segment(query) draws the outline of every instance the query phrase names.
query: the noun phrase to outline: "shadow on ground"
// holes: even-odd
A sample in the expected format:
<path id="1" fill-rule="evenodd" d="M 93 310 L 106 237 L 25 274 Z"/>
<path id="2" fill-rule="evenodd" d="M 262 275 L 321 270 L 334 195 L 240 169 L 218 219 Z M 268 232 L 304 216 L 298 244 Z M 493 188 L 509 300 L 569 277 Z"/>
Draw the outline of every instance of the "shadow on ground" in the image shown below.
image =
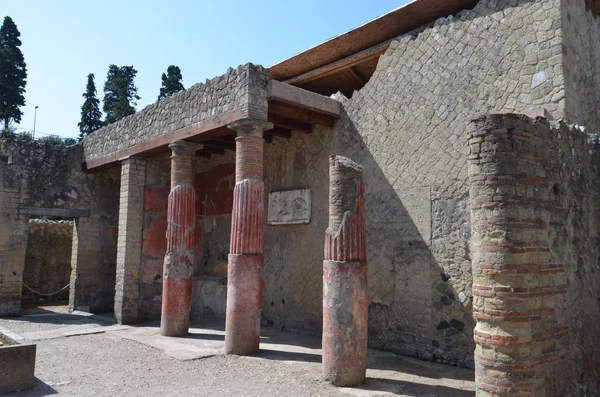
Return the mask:
<path id="1" fill-rule="evenodd" d="M 367 378 L 364 384 L 352 389 L 368 391 L 375 391 L 391 393 L 417 397 L 427 396 L 430 397 L 473 397 L 476 395 L 474 391 L 469 391 L 441 385 L 430 385 L 426 384 L 394 379 L 374 378 Z"/>
<path id="2" fill-rule="evenodd" d="M 16 392 L 12 392 L 5 394 L 0 394 L 3 396 L 14 396 L 27 395 L 27 397 L 42 397 L 46 396 L 55 395 L 59 393 L 50 385 L 44 382 L 36 377 L 35 382 L 33 388 L 24 390 L 20 390 Z"/>

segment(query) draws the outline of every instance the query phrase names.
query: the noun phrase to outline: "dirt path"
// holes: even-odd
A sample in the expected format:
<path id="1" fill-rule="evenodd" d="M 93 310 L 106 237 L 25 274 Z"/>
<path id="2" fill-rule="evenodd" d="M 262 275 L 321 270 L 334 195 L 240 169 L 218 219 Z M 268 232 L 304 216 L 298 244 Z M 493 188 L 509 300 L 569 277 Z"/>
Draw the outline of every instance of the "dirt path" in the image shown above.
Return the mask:
<path id="1" fill-rule="evenodd" d="M 52 395 L 79 396 L 182 396 L 376 396 L 393 395 L 416 396 L 474 396 L 473 372 L 467 370 L 414 360 L 387 353 L 371 352 L 367 381 L 359 388 L 336 388 L 320 380 L 320 361 L 319 340 L 289 333 L 273 333 L 265 338 L 265 350 L 253 357 L 224 356 L 219 355 L 198 359 L 182 355 L 182 344 L 191 351 L 202 352 L 208 347 L 212 349 L 222 342 L 221 331 L 212 329 L 195 329 L 196 335 L 185 339 L 160 337 L 152 326 L 130 328 L 116 327 L 93 318 L 61 314 L 0 319 L 1 327 L 36 338 L 37 349 L 36 376 L 40 380 L 34 389 L 12 394 L 19 397 Z"/>

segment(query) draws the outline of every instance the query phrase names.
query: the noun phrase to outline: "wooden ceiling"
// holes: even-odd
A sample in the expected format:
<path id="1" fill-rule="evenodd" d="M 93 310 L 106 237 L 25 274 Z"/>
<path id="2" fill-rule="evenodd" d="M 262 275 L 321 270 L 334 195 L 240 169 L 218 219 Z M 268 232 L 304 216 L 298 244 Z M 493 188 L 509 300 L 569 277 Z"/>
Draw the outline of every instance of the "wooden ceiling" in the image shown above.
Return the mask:
<path id="1" fill-rule="evenodd" d="M 290 139 L 293 133 L 308 134 L 312 133 L 312 124 L 320 125 L 329 127 L 333 127 L 334 122 L 337 117 L 331 115 L 316 113 L 306 109 L 288 104 L 280 101 L 273 100 L 269 102 L 268 122 L 273 123 L 274 127 L 264 132 L 264 139 L 267 144 L 273 143 L 275 137 L 280 138 Z M 205 158 L 209 158 L 213 155 L 224 155 L 226 151 L 231 151 L 235 152 L 235 143 L 236 131 L 228 129 L 227 127 L 222 127 L 218 131 L 214 131 L 212 139 L 202 135 L 191 137 L 185 140 L 197 142 L 203 145 L 203 149 L 197 151 L 196 156 Z"/>
<path id="2" fill-rule="evenodd" d="M 333 127 L 335 121 L 340 115 L 340 106 L 337 101 L 293 86 L 271 80 L 268 89 L 268 121 L 273 123 L 274 127 L 264 132 L 264 139 L 267 144 L 273 143 L 274 138 L 290 139 L 293 133 L 311 134 L 313 125 L 320 125 L 328 127 Z M 185 140 L 197 142 L 203 145 L 203 149 L 196 152 L 199 157 L 209 158 L 213 155 L 224 155 L 226 151 L 235 151 L 235 142 L 236 132 L 224 126 L 212 131 L 208 134 L 198 134 Z"/>
<path id="3" fill-rule="evenodd" d="M 412 31 L 430 23 L 439 18 L 454 14 L 462 10 L 473 8 L 479 0 L 416 0 L 355 29 L 338 36 L 270 67 L 271 78 L 308 90 L 328 96 L 339 91 L 349 98 L 355 90 L 361 89 L 374 73 L 379 58 L 387 49 L 391 40 L 401 35 Z"/>

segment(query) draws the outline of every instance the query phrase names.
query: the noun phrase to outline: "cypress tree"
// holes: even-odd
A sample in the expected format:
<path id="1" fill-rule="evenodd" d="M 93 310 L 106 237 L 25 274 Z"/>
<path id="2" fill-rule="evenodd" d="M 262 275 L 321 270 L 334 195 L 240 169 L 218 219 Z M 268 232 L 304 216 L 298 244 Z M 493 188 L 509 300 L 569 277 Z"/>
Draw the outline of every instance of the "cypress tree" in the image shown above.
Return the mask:
<path id="1" fill-rule="evenodd" d="M 182 76 L 180 68 L 174 65 L 170 65 L 167 70 L 167 74 L 163 73 L 161 77 L 162 81 L 162 85 L 158 98 L 159 100 L 167 97 L 180 91 L 185 90 L 182 81 Z"/>
<path id="2" fill-rule="evenodd" d="M 110 65 L 107 75 L 107 79 L 104 86 L 104 97 L 103 110 L 106 115 L 105 120 L 105 124 L 111 124 L 127 116 L 135 113 L 136 100 L 142 99 L 137 94 L 137 88 L 134 83 L 134 79 L 137 73 L 133 66 L 123 66 L 119 67 L 115 65 Z"/>
<path id="3" fill-rule="evenodd" d="M 19 48 L 22 44 L 19 38 L 20 34 L 16 25 L 10 17 L 6 16 L 0 29 L 0 118 L 4 123 L 4 129 L 7 131 L 11 122 L 20 123 L 23 113 L 19 108 L 25 105 L 25 97 L 24 97 L 27 75 L 26 64 L 22 53 Z"/>
<path id="4" fill-rule="evenodd" d="M 89 73 L 87 77 L 87 84 L 85 93 L 82 95 L 85 100 L 81 108 L 81 120 L 78 124 L 80 132 L 79 139 L 80 141 L 86 136 L 103 126 L 103 123 L 101 119 L 102 115 L 99 106 L 99 101 L 96 96 L 97 92 L 94 80 L 95 78 L 94 74 Z"/>

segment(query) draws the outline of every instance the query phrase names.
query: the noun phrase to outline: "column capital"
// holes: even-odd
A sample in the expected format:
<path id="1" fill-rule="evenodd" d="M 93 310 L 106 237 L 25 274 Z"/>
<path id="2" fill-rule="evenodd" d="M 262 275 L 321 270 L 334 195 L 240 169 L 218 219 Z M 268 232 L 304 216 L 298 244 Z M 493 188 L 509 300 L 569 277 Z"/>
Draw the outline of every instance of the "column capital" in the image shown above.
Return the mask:
<path id="1" fill-rule="evenodd" d="M 172 152 L 172 156 L 194 156 L 196 151 L 201 146 L 194 142 L 190 142 L 181 140 L 178 140 L 173 142 L 168 145 Z"/>
<path id="2" fill-rule="evenodd" d="M 236 130 L 238 136 L 244 135 L 249 136 L 256 136 L 262 138 L 263 136 L 263 132 L 273 128 L 273 124 L 265 120 L 248 118 L 246 119 L 241 119 L 227 125 L 227 128 L 231 129 Z"/>

